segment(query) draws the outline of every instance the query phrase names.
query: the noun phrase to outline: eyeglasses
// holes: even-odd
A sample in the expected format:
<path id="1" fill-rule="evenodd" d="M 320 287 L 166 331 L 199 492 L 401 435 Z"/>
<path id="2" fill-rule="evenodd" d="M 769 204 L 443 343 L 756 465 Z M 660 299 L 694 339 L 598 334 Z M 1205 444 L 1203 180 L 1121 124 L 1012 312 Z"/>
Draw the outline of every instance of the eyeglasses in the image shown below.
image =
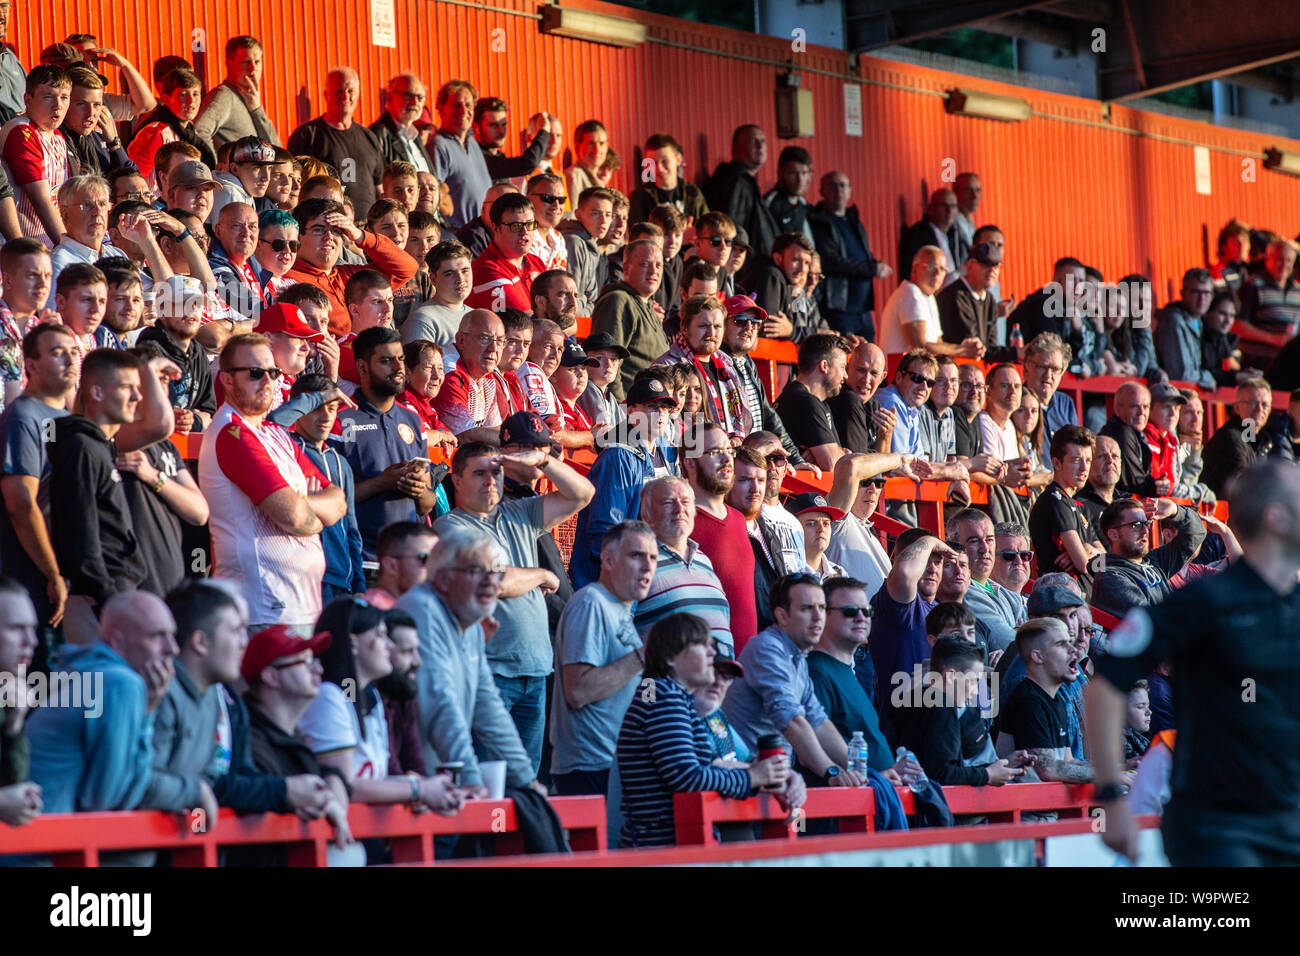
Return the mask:
<path id="1" fill-rule="evenodd" d="M 287 250 L 293 253 L 297 253 L 301 245 L 300 240 L 295 240 L 279 239 L 273 240 L 259 239 L 259 241 L 268 245 L 277 253 L 281 253 Z"/>
<path id="2" fill-rule="evenodd" d="M 422 564 L 426 563 L 431 555 L 431 552 L 422 552 L 414 554 L 401 556 L 403 557 L 413 559 Z"/>
<path id="3" fill-rule="evenodd" d="M 343 236 L 342 230 L 326 226 L 317 225 L 307 229 L 306 232 L 319 239 L 323 239 L 332 234 L 338 236 Z"/>
<path id="4" fill-rule="evenodd" d="M 928 378 L 921 374 L 913 371 L 909 371 L 905 373 L 916 385 L 924 385 L 932 389 L 937 380 Z"/>
<path id="5" fill-rule="evenodd" d="M 869 606 L 845 606 L 841 607 L 832 607 L 828 609 L 837 611 L 846 618 L 853 618 L 862 617 L 868 619 L 872 618 L 874 613 L 873 609 Z"/>
<path id="6" fill-rule="evenodd" d="M 721 246 L 732 247 L 735 241 L 733 238 L 728 238 L 717 236 L 702 237 L 699 241 L 707 242 L 712 246 L 716 248 Z"/>
<path id="7" fill-rule="evenodd" d="M 769 465 L 784 466 L 788 464 L 789 459 L 788 455 L 776 453 L 766 455 L 766 463 Z"/>
<path id="8" fill-rule="evenodd" d="M 475 334 L 470 337 L 475 339 L 485 347 L 504 347 L 507 341 L 506 337 L 496 337 L 485 334 Z"/>
<path id="9" fill-rule="evenodd" d="M 977 384 L 968 382 L 961 384 L 961 387 L 968 389 L 972 393 L 976 393 L 987 392 L 987 386 L 984 384 Z"/>
<path id="10" fill-rule="evenodd" d="M 235 367 L 225 370 L 232 374 L 243 371 L 248 373 L 250 380 L 255 381 L 261 380 L 264 376 L 268 376 L 273 380 L 278 380 L 282 374 L 282 370 L 276 367 L 267 368 L 259 367 Z"/>
<path id="11" fill-rule="evenodd" d="M 451 568 L 451 570 L 457 573 L 462 573 L 474 578 L 486 579 L 491 583 L 500 584 L 504 578 L 505 574 L 505 569 L 486 569 L 476 565 L 465 568 Z"/>
<path id="12" fill-rule="evenodd" d="M 1065 370 L 1063 366 L 1046 365 L 1036 361 L 1034 362 L 1026 362 L 1026 364 L 1034 366 L 1054 375 L 1062 375 Z"/>
<path id="13" fill-rule="evenodd" d="M 728 447 L 714 449 L 710 451 L 702 452 L 700 457 L 704 458 L 706 457 L 721 461 L 726 460 L 733 460 L 735 456 L 735 452 L 733 448 Z"/>
<path id="14" fill-rule="evenodd" d="M 1000 558 L 1005 561 L 1009 562 L 1013 562 L 1018 559 L 1027 564 L 1033 559 L 1033 552 L 1028 550 L 1022 551 L 1011 549 L 1006 549 L 998 552 Z"/>
<path id="15" fill-rule="evenodd" d="M 534 193 L 529 197 L 537 199 L 548 205 L 560 205 L 564 202 L 566 197 L 563 195 L 558 195 L 538 193 Z"/>
<path id="16" fill-rule="evenodd" d="M 1121 528 L 1133 527 L 1143 531 L 1149 529 L 1152 523 L 1150 519 L 1144 518 L 1137 520 L 1118 524 L 1114 527 Z"/>
<path id="17" fill-rule="evenodd" d="M 522 235 L 538 228 L 538 223 L 534 220 L 505 223 L 499 223 L 500 226 L 507 229 L 515 235 Z"/>

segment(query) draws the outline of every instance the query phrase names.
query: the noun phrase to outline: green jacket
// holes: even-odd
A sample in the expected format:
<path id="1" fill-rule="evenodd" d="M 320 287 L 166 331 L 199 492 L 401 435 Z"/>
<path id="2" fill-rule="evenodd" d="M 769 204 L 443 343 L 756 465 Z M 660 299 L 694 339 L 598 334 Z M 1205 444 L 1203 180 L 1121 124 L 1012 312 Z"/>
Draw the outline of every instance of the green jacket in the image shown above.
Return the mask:
<path id="1" fill-rule="evenodd" d="M 636 373 L 649 366 L 673 345 L 664 329 L 662 320 L 647 299 L 643 299 L 627 282 L 619 282 L 600 296 L 593 311 L 591 333 L 607 332 L 621 345 L 629 351 L 630 356 L 623 362 L 618 380 L 611 388 L 620 400 L 624 398 Z"/>

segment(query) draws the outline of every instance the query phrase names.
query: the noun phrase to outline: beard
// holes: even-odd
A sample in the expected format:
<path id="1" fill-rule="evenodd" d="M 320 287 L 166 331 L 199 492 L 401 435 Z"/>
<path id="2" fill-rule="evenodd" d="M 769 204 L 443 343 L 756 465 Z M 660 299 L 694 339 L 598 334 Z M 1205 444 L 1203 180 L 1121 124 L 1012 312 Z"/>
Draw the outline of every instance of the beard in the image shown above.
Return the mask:
<path id="1" fill-rule="evenodd" d="M 697 465 L 696 477 L 699 485 L 704 491 L 711 495 L 728 495 L 734 483 L 734 476 L 726 479 L 720 478 L 714 473 L 709 473 Z"/>
<path id="2" fill-rule="evenodd" d="M 412 701 L 418 696 L 418 684 L 415 677 L 415 671 L 411 670 L 403 674 L 394 672 L 374 682 L 375 686 L 384 698 L 399 701 Z"/>
<path id="3" fill-rule="evenodd" d="M 393 398 L 401 394 L 405 387 L 405 379 L 377 378 L 372 379 L 371 390 L 377 395 L 384 398 Z"/>
<path id="4" fill-rule="evenodd" d="M 764 501 L 761 499 L 754 501 L 742 501 L 738 503 L 728 502 L 733 508 L 740 512 L 747 522 L 756 520 L 762 512 Z"/>

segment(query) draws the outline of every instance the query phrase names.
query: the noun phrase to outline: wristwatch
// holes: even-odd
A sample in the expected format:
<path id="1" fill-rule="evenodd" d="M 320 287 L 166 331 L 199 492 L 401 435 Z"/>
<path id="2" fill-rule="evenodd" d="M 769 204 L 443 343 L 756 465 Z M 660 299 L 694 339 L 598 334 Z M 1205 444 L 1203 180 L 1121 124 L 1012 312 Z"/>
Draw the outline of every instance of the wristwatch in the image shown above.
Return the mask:
<path id="1" fill-rule="evenodd" d="M 157 480 L 150 486 L 155 493 L 160 493 L 168 480 L 168 476 L 166 473 L 159 471 Z"/>
<path id="2" fill-rule="evenodd" d="M 1096 804 L 1102 804 L 1115 802 L 1124 798 L 1128 792 L 1128 787 L 1118 783 L 1111 783 L 1098 786 L 1094 790 L 1092 802 Z"/>
<path id="3" fill-rule="evenodd" d="M 181 244 L 185 239 L 194 235 L 192 231 L 189 227 L 185 227 L 182 232 L 174 237 L 174 241 Z"/>
<path id="4" fill-rule="evenodd" d="M 823 779 L 828 786 L 833 785 L 832 782 L 840 773 L 840 768 L 833 764 L 825 771 Z"/>

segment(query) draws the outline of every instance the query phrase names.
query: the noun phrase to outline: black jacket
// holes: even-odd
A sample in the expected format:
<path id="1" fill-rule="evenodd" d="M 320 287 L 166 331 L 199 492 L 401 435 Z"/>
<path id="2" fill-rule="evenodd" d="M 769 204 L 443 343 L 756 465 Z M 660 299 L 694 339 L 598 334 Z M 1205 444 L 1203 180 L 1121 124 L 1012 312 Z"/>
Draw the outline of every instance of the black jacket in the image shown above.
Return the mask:
<path id="1" fill-rule="evenodd" d="M 754 535 L 750 533 L 749 538 L 755 561 L 755 576 L 756 608 L 759 632 L 775 623 L 770 598 L 770 592 L 774 583 L 786 574 L 801 570 L 796 568 L 786 569 L 783 559 L 780 545 L 766 520 L 760 515 L 757 524 L 767 546 L 766 552 Z"/>
<path id="2" fill-rule="evenodd" d="M 793 328 L 788 340 L 798 344 L 816 333 L 829 331 L 814 301 L 808 304 L 808 312 L 798 312 L 792 309 L 793 294 L 785 275 L 779 267 L 769 264 L 761 268 L 758 276 L 756 301 L 768 314 L 783 313 L 791 320 Z"/>
<path id="3" fill-rule="evenodd" d="M 1114 554 L 1106 554 L 1104 570 L 1095 575 L 1091 602 L 1095 607 L 1121 618 L 1135 606 L 1145 607 L 1160 603 L 1174 591 L 1169 579 L 1181 572 L 1200 549 L 1206 535 L 1206 530 L 1196 511 L 1180 505 L 1177 512 L 1169 521 L 1178 531 L 1178 536 L 1168 544 L 1153 550 L 1143 560 L 1127 559 Z"/>
<path id="4" fill-rule="evenodd" d="M 1015 349 L 995 344 L 998 300 L 990 293 L 986 293 L 983 300 L 978 300 L 964 279 L 959 279 L 944 287 L 935 297 L 940 320 L 943 341 L 953 344 L 959 344 L 967 338 L 977 338 L 986 345 L 986 352 L 983 359 L 986 363 L 1019 362 L 1019 357 Z"/>
<path id="5" fill-rule="evenodd" d="M 963 760 L 975 757 L 981 753 L 989 733 L 987 722 L 982 717 L 978 707 L 968 707 L 959 716 L 956 707 L 910 707 L 898 709 L 894 713 L 902 718 L 898 734 L 901 745 L 913 751 L 929 779 L 942 786 L 984 786 L 989 782 L 986 768 L 963 765 Z"/>
<path id="6" fill-rule="evenodd" d="M 1255 442 L 1248 442 L 1242 418 L 1234 413 L 1211 437 L 1205 445 L 1202 453 L 1203 467 L 1200 480 L 1221 500 L 1227 497 L 1227 486 L 1231 479 L 1255 463 L 1257 456 L 1267 456 L 1273 453 L 1273 437 L 1266 428 L 1255 434 Z"/>
<path id="7" fill-rule="evenodd" d="M 778 233 L 776 223 L 762 197 L 756 178 L 742 165 L 734 161 L 720 163 L 704 190 L 709 209 L 725 212 L 737 225 L 746 231 L 756 259 L 766 261 L 770 256 L 770 248 Z"/>
<path id="8" fill-rule="evenodd" d="M 1116 486 L 1116 497 L 1134 496 L 1151 497 L 1156 495 L 1155 480 L 1151 474 L 1152 457 L 1150 448 L 1143 435 L 1113 414 L 1098 434 L 1114 439 L 1121 449 L 1122 461 L 1120 478 Z"/>
<path id="9" fill-rule="evenodd" d="M 483 253 L 492 243 L 492 235 L 488 226 L 483 222 L 481 217 L 476 217 L 475 219 L 461 227 L 456 233 L 456 239 L 468 248 L 472 257 L 476 257 Z"/>
<path id="10" fill-rule="evenodd" d="M 94 174 L 103 176 L 120 169 L 129 169 L 138 174 L 138 167 L 129 157 L 119 138 L 117 147 L 110 150 L 99 131 L 94 129 L 90 135 L 83 135 L 62 126 L 60 129 L 68 143 L 68 153 L 73 167 L 72 175 Z"/>
<path id="11" fill-rule="evenodd" d="M 862 224 L 856 204 L 846 208 L 845 218 L 866 252 L 866 258 L 862 260 L 849 259 L 842 234 L 834 221 L 836 217 L 826 209 L 824 202 L 819 202 L 809 214 L 808 220 L 813 232 L 815 244 L 822 263 L 822 270 L 825 277 L 822 288 L 826 309 L 833 311 L 843 310 L 847 305 L 849 282 L 854 280 L 867 282 L 866 312 L 874 309 L 874 286 L 872 282 L 877 272 L 877 262 L 872 255 L 866 231 Z"/>
<path id="12" fill-rule="evenodd" d="M 1008 332 L 1016 325 L 1020 326 L 1026 345 L 1041 332 L 1052 332 L 1060 336 L 1071 349 L 1070 369 L 1078 367 L 1080 354 L 1085 350 L 1082 330 L 1075 330 L 1070 319 L 1063 315 L 1048 315 L 1048 304 L 1051 298 L 1044 289 L 1039 289 L 1025 298 L 1008 317 L 1006 325 Z"/>
<path id="13" fill-rule="evenodd" d="M 146 578 L 146 570 L 120 474 L 115 467 L 116 446 L 97 425 L 81 415 L 71 415 L 55 420 L 54 440 L 48 443 L 51 467 L 50 507 L 53 544 L 61 572 L 69 581 L 69 594 L 88 597 L 100 608 L 113 594 L 138 588 Z"/>
<path id="14" fill-rule="evenodd" d="M 1280 351 L 1267 371 L 1266 378 L 1274 389 L 1285 391 L 1292 391 L 1300 387 L 1300 336 L 1289 340 Z M 1235 384 L 1236 372 L 1223 372 L 1222 375 L 1233 376 L 1229 381 L 1220 381 L 1221 386 Z M 1203 348 L 1210 349 L 1210 342 L 1205 342 Z"/>
<path id="15" fill-rule="evenodd" d="M 517 156 L 490 153 L 488 149 L 479 144 L 487 168 L 493 180 L 530 176 L 540 165 L 550 144 L 551 134 L 545 130 L 539 130 L 524 152 Z"/>
<path id="16" fill-rule="evenodd" d="M 899 247 L 898 272 L 900 278 L 910 277 L 913 258 L 922 247 L 936 244 L 935 232 L 929 220 L 924 218 L 906 228 L 902 234 Z M 948 263 L 948 272 L 961 271 L 968 256 L 968 249 L 955 222 L 946 233 L 948 246 L 954 260 Z"/>
<path id="17" fill-rule="evenodd" d="M 254 764 L 250 733 L 250 717 L 248 709 L 240 697 L 233 694 L 223 685 L 219 689 L 225 700 L 231 731 L 231 754 L 229 770 L 213 782 L 213 791 L 220 805 L 230 807 L 239 813 L 290 812 L 284 775 L 262 772 Z"/>
<path id="18" fill-rule="evenodd" d="M 378 119 L 367 128 L 375 135 L 378 142 L 380 151 L 386 165 L 396 162 L 410 162 L 409 154 L 400 135 L 397 130 L 397 125 L 389 113 L 385 110 Z M 428 159 L 430 168 L 434 168 L 433 160 L 425 147 L 425 154 Z"/>
<path id="19" fill-rule="evenodd" d="M 201 411 L 213 416 L 217 409 L 210 362 L 204 349 L 196 340 L 191 341 L 188 350 L 182 351 L 160 326 L 156 325 L 141 330 L 138 340 L 140 344 L 152 343 L 158 346 L 166 357 L 177 363 L 182 372 L 181 379 L 168 383 L 169 399 L 173 407 Z"/>
<path id="20" fill-rule="evenodd" d="M 761 413 L 761 430 L 765 430 L 777 435 L 790 458 L 791 465 L 803 464 L 804 460 L 784 425 L 779 415 L 769 401 L 760 379 L 754 362 L 747 354 L 728 351 L 742 386 L 748 394 L 756 395 Z"/>

